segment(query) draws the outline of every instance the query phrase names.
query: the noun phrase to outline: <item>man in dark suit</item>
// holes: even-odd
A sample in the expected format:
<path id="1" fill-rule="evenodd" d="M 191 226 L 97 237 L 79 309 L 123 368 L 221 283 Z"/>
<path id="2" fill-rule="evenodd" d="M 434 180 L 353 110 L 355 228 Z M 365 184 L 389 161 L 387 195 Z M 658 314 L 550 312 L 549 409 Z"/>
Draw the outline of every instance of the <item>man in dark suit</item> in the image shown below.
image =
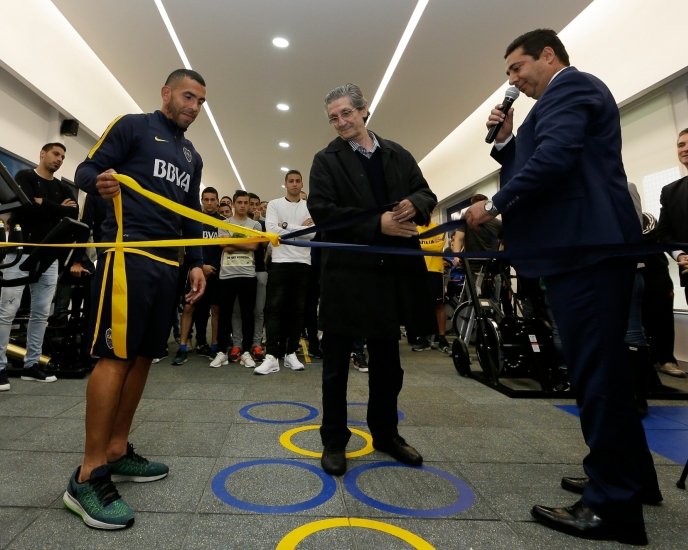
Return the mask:
<path id="1" fill-rule="evenodd" d="M 500 212 L 503 216 L 505 249 L 514 256 L 513 263 L 523 276 L 544 278 L 548 298 L 561 336 L 563 349 L 579 408 L 583 434 L 590 451 L 583 461 L 587 478 L 576 488 L 566 484 L 565 488 L 582 492 L 582 498 L 572 506 L 561 508 L 534 506 L 531 515 L 549 527 L 583 538 L 609 539 L 635 544 L 647 544 L 641 504 L 661 501 L 656 475 L 639 415 L 634 405 L 630 370 L 626 362 L 624 339 L 634 276 L 634 260 L 606 257 L 585 248 L 592 245 L 633 243 L 640 240 L 641 230 L 629 193 L 621 156 L 620 112 L 609 90 L 599 79 L 569 66 L 568 53 L 552 30 L 534 30 L 519 37 L 506 49 L 506 72 L 512 85 L 537 101 L 520 128 L 517 137 L 513 135 L 513 108 L 505 116 L 497 107 L 491 112 L 487 127 L 502 123 L 491 155 L 501 164 L 500 189 L 490 200 L 473 204 L 466 213 L 468 224 L 477 226 Z M 546 249 L 559 249 L 559 253 L 549 254 Z"/>
<path id="2" fill-rule="evenodd" d="M 662 188 L 660 199 L 661 208 L 657 231 L 661 240 L 688 243 L 688 177 L 684 177 Z M 680 282 L 686 294 L 686 298 L 688 302 L 688 253 L 683 250 L 674 250 L 671 255 L 677 262 L 680 274 Z M 688 169 L 688 128 L 681 130 L 678 136 L 677 149 L 679 161 Z"/>
<path id="3" fill-rule="evenodd" d="M 323 331 L 323 416 L 321 434 L 324 450 L 321 461 L 324 470 L 333 475 L 342 475 L 346 470 L 345 449 L 351 433 L 347 426 L 347 385 L 350 353 L 355 338 L 366 338 L 370 360 L 367 422 L 372 435 L 374 448 L 408 465 L 420 465 L 423 457 L 400 436 L 397 427 L 397 398 L 404 382 L 399 353 L 399 326 L 403 325 L 416 335 L 433 333 L 436 326 L 431 295 L 417 282 L 426 280 L 425 262 L 421 256 L 398 256 L 350 252 L 324 248 L 322 258 L 320 325 Z M 412 155 L 396 143 L 386 140 L 367 130 L 368 104 L 358 85 L 348 84 L 334 89 L 326 96 L 325 105 L 329 121 L 339 136 L 315 156 L 311 170 L 308 208 L 316 225 L 326 224 L 320 234 L 323 241 L 420 249 L 416 225 L 426 225 L 437 202 Z M 329 221 L 352 221 L 346 226 L 328 228 Z"/>

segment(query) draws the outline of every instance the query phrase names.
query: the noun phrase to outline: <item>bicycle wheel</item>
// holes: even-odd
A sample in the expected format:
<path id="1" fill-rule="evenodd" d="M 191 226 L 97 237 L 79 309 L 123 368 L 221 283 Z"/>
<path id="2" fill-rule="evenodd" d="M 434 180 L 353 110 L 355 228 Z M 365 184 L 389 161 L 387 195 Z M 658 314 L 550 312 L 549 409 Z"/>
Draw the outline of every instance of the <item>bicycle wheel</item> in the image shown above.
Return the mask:
<path id="1" fill-rule="evenodd" d="M 474 309 L 471 301 L 465 301 L 457 306 L 452 317 L 452 327 L 455 335 L 463 340 L 467 345 L 471 343 L 474 323 Z"/>
<path id="2" fill-rule="evenodd" d="M 470 360 L 470 356 L 466 343 L 460 338 L 456 338 L 453 343 L 452 348 L 452 358 L 455 368 L 460 375 L 466 377 L 471 377 Z"/>

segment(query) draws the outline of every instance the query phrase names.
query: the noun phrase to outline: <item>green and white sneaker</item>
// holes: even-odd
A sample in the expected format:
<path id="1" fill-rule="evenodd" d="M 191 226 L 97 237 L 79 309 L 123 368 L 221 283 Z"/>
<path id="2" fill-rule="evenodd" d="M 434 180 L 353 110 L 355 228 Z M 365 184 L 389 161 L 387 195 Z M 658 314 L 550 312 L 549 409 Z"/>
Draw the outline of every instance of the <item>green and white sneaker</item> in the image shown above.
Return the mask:
<path id="1" fill-rule="evenodd" d="M 75 471 L 69 481 L 67 489 L 63 496 L 63 502 L 70 511 L 81 517 L 85 524 L 93 528 L 110 530 L 123 529 L 129 527 L 134 524 L 134 512 L 121 497 L 111 479 L 110 473 L 107 466 L 103 465 L 93 470 L 88 480 L 82 483 L 77 482 L 80 470 L 80 465 Z"/>
<path id="2" fill-rule="evenodd" d="M 169 470 L 168 466 L 162 463 L 150 461 L 135 452 L 132 444 L 127 442 L 127 453 L 119 459 L 113 462 L 108 463 L 108 465 L 113 481 L 152 482 L 167 477 Z"/>

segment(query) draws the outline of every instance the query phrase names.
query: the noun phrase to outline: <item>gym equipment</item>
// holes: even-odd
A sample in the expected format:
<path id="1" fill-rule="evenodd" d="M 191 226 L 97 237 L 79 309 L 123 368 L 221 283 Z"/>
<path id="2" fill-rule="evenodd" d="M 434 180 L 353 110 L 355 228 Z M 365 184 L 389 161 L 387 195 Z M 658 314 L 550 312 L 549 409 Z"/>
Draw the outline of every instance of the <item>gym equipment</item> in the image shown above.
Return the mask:
<path id="1" fill-rule="evenodd" d="M 93 363 L 83 341 L 84 325 L 82 311 L 72 311 L 72 318 L 66 326 L 47 326 L 43 344 L 44 353 L 39 360 L 41 367 L 49 374 L 54 374 L 62 378 L 83 378 L 91 369 Z M 22 255 L 22 247 L 13 250 L 15 257 L 12 262 L 0 265 L 1 269 L 22 261 L 19 268 L 28 272 L 27 276 L 8 281 L 0 280 L 0 286 L 16 286 L 30 284 L 38 280 L 41 274 L 55 261 L 63 265 L 72 249 L 68 247 L 62 248 L 50 248 L 36 247 L 27 255 Z M 23 366 L 23 359 L 25 355 L 26 327 L 28 322 L 29 312 L 20 310 L 15 318 L 15 322 L 18 326 L 12 333 L 12 339 L 8 346 L 7 353 L 12 365 L 8 365 L 7 372 L 8 376 L 20 376 Z M 87 225 L 70 218 L 63 218 L 48 234 L 41 244 L 66 243 L 82 243 L 87 241 L 91 230 Z M 11 233 L 12 242 L 22 242 L 21 233 L 15 227 Z"/>
<path id="2" fill-rule="evenodd" d="M 545 320 L 517 316 L 518 308 L 514 308 L 515 315 L 504 316 L 498 301 L 498 289 L 493 289 L 493 297 L 479 295 L 478 289 L 494 269 L 494 260 L 472 260 L 464 262 L 465 282 L 463 296 L 464 300 L 455 309 L 452 319 L 452 325 L 457 338 L 453 345 L 452 356 L 455 368 L 460 375 L 472 377 L 512 397 L 527 397 L 559 395 L 568 391 L 570 386 L 565 368 L 558 365 L 551 327 Z M 536 381 L 541 389 L 519 388 L 502 383 L 505 378 L 526 378 Z M 473 341 L 481 371 L 472 371 L 469 346 Z M 475 265 L 479 266 L 477 276 L 474 272 Z"/>

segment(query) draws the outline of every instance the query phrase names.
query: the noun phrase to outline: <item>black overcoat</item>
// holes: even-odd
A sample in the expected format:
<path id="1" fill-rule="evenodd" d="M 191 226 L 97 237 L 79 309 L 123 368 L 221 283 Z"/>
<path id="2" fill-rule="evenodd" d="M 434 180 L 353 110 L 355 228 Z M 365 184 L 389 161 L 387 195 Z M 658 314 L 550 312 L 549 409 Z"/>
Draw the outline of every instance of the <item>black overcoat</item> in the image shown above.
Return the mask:
<path id="1" fill-rule="evenodd" d="M 398 337 L 401 324 L 415 335 L 435 334 L 434 302 L 427 283 L 427 270 L 422 256 L 402 256 L 379 253 L 372 254 L 332 249 L 323 249 L 319 319 L 321 330 L 351 336 L 377 338 Z M 337 138 L 315 155 L 310 174 L 308 207 L 316 226 L 336 220 L 346 220 L 377 207 L 371 184 L 356 154 L 345 140 Z M 437 201 L 412 155 L 400 145 L 376 136 L 380 145 L 388 197 L 392 203 L 408 199 L 416 206 L 417 216 L 413 221 L 420 226 L 426 224 Z M 354 224 L 340 229 L 325 230 L 320 233 L 321 241 L 420 249 L 419 239 L 384 236 L 380 231 L 381 211 L 357 220 Z"/>

